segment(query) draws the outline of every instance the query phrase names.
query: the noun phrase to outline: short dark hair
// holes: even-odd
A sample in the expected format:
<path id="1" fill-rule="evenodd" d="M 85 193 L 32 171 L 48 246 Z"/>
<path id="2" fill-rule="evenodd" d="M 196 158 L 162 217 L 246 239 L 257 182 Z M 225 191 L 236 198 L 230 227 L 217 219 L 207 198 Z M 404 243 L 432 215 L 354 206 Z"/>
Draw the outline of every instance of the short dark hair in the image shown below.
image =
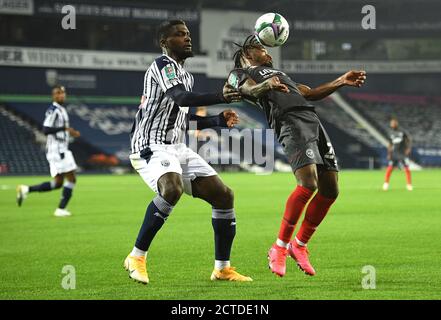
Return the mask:
<path id="1" fill-rule="evenodd" d="M 63 85 L 57 84 L 52 87 L 52 91 L 56 89 L 65 90 L 65 87 Z"/>
<path id="2" fill-rule="evenodd" d="M 172 31 L 173 26 L 178 25 L 186 25 L 184 21 L 182 20 L 169 20 L 162 23 L 161 23 L 158 29 L 157 36 L 157 38 L 159 45 L 161 40 L 166 38 L 170 35 L 171 29 Z"/>

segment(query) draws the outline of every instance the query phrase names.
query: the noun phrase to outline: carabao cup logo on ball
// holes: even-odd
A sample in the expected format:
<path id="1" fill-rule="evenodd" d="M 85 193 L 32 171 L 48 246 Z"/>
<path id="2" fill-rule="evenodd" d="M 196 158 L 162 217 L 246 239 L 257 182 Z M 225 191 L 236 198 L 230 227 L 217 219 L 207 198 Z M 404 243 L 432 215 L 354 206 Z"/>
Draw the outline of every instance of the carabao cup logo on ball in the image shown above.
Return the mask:
<path id="1" fill-rule="evenodd" d="M 257 19 L 255 26 L 255 34 L 257 39 L 262 45 L 270 47 L 280 46 L 284 44 L 288 38 L 289 34 L 289 25 L 286 19 L 281 15 L 277 13 L 266 13 Z"/>

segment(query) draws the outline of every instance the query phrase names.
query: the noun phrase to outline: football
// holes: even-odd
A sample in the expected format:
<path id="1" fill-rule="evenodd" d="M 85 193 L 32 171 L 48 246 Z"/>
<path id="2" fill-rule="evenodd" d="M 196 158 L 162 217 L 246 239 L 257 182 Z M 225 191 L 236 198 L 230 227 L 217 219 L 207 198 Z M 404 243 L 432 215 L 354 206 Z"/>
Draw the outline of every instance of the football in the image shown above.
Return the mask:
<path id="1" fill-rule="evenodd" d="M 266 13 L 258 18 L 255 25 L 255 34 L 257 39 L 261 44 L 265 46 L 272 47 L 280 46 L 284 44 L 288 38 L 289 34 L 289 25 L 286 19 L 281 15 L 277 13 Z"/>

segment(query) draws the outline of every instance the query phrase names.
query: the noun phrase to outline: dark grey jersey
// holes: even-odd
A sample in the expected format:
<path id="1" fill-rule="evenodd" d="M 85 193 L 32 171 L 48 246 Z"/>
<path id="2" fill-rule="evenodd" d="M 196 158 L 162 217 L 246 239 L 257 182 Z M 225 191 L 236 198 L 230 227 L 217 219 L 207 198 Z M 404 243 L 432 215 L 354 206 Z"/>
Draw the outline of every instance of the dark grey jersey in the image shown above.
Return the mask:
<path id="1" fill-rule="evenodd" d="M 400 155 L 404 155 L 410 144 L 410 140 L 408 134 L 404 131 L 399 129 L 393 130 L 395 129 L 392 129 L 389 136 L 389 140 L 393 147 L 393 152 L 396 154 Z"/>
<path id="2" fill-rule="evenodd" d="M 290 92 L 286 93 L 275 91 L 270 91 L 257 101 L 264 111 L 271 128 L 275 130 L 276 134 L 279 136 L 284 122 L 289 118 L 289 113 L 307 109 L 314 110 L 314 105 L 312 104 L 303 97 L 297 86 L 298 84 L 291 79 L 288 75 L 281 71 L 274 68 L 263 66 L 257 67 L 253 66 L 245 69 L 234 69 L 229 76 L 228 81 L 233 87 L 237 88 L 245 82 L 248 77 L 257 83 L 261 83 L 270 78 L 276 76 L 281 80 L 279 81 L 288 87 Z"/>

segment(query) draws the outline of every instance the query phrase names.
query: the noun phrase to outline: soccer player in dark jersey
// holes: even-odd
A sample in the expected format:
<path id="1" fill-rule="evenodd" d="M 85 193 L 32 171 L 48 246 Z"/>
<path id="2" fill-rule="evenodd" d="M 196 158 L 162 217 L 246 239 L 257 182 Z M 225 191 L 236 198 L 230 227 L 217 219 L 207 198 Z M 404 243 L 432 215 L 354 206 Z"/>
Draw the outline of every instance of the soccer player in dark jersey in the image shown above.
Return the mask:
<path id="1" fill-rule="evenodd" d="M 388 166 L 386 170 L 385 179 L 383 186 L 383 190 L 387 191 L 389 187 L 390 178 L 394 167 L 403 167 L 406 175 L 406 187 L 408 191 L 412 191 L 413 187 L 411 181 L 411 175 L 409 167 L 409 158 L 411 151 L 411 140 L 408 134 L 404 131 L 399 128 L 399 124 L 397 118 L 392 118 L 390 121 L 390 127 L 391 129 L 389 137 L 389 143 L 387 151 Z"/>
<path id="2" fill-rule="evenodd" d="M 315 111 L 314 106 L 310 101 L 323 99 L 336 90 L 344 86 L 360 87 L 366 79 L 366 73 L 362 71 L 350 71 L 333 81 L 312 89 L 305 85 L 294 82 L 288 75 L 272 66 L 272 58 L 264 47 L 258 43 L 254 36 L 249 36 L 234 56 L 235 68 L 229 75 L 228 83 L 239 90 L 243 97 L 252 99 L 263 108 L 270 126 L 274 131 L 288 158 L 297 181 L 297 187 L 288 198 L 278 237 L 268 253 L 270 270 L 279 276 L 284 276 L 286 269 L 286 258 L 288 254 L 296 261 L 298 266 L 308 275 L 314 275 L 315 271 L 310 262 L 308 256 L 307 244 L 338 195 L 338 170 L 334 150 L 330 140 Z M 297 223 L 306 207 L 305 217 L 295 238 L 291 239 Z"/>

